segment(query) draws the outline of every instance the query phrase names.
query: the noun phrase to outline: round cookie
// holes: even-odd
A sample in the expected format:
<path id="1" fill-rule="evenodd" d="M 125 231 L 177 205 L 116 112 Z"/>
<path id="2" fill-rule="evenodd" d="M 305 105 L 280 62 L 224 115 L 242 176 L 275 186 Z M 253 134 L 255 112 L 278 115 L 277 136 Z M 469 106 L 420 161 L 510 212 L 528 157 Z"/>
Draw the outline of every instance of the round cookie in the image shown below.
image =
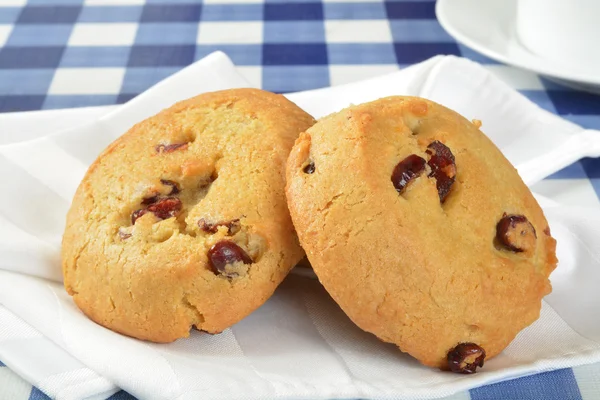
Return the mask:
<path id="1" fill-rule="evenodd" d="M 411 97 L 389 97 L 343 110 L 322 119 L 298 138 L 287 163 L 287 197 L 292 219 L 308 258 L 323 285 L 348 316 L 363 330 L 373 333 L 383 341 L 393 343 L 426 365 L 470 374 L 503 350 L 521 330 L 539 317 L 542 297 L 552 291 L 548 277 L 556 265 L 555 244 L 542 210 L 511 164 L 479 129 L 479 121 L 470 122 L 455 112 L 428 100 Z"/>
<path id="2" fill-rule="evenodd" d="M 297 135 L 314 123 L 313 118 L 282 96 L 254 89 L 237 89 L 204 94 L 179 103 L 136 125 L 107 148 L 91 166 L 76 193 L 68 215 L 62 250 L 64 285 L 80 309 L 94 321 L 115 331 L 137 338 L 158 342 L 169 342 L 188 335 L 191 327 L 211 333 L 218 333 L 245 317 L 267 300 L 290 270 L 304 255 L 293 228 L 285 200 L 285 163 Z"/>

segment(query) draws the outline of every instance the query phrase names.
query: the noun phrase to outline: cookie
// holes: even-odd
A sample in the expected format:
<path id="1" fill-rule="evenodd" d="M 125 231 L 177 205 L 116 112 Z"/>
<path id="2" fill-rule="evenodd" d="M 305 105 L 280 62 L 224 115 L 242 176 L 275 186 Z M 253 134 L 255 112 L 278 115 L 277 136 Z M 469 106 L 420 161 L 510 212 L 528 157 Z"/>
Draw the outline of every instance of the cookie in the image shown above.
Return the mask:
<path id="1" fill-rule="evenodd" d="M 516 334 L 539 317 L 542 297 L 552 291 L 548 278 L 556 265 L 555 244 L 543 212 L 515 169 L 488 138 L 479 129 L 479 121 L 470 122 L 455 112 L 428 100 L 411 97 L 390 97 L 349 108 L 326 117 L 298 137 L 287 164 L 287 197 L 292 219 L 308 258 L 324 287 L 356 325 L 383 340 L 394 344 L 426 365 L 466 373 L 474 372 L 484 361 L 500 353 L 514 338 Z"/>
<path id="2" fill-rule="evenodd" d="M 314 123 L 313 118 L 282 96 L 254 89 L 239 89 L 209 93 L 181 102 L 136 125 L 107 148 L 90 167 L 75 195 L 67 219 L 62 248 L 64 286 L 79 308 L 95 322 L 125 335 L 156 342 L 169 342 L 189 335 L 190 327 L 216 334 L 245 317 L 267 300 L 289 271 L 304 255 L 296 237 L 287 208 L 285 194 L 285 163 L 297 135 Z"/>

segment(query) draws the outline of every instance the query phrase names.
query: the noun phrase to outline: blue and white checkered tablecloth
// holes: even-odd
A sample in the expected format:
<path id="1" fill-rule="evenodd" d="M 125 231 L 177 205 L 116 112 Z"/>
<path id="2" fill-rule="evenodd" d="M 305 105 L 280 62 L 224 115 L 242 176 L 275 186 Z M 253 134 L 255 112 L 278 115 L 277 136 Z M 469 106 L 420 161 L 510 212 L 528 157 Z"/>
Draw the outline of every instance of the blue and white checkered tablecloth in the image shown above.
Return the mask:
<path id="1" fill-rule="evenodd" d="M 275 92 L 289 92 L 340 84 L 390 72 L 438 54 L 462 55 L 481 63 L 537 104 L 587 128 L 600 129 L 600 96 L 570 90 L 531 73 L 499 64 L 455 42 L 439 25 L 434 14 L 435 0 L 390 1 L 374 0 L 263 0 L 4 0 L 0 0 L 0 112 L 64 108 L 123 103 L 172 73 L 216 50 L 225 51 L 253 85 Z M 600 364 L 545 373 L 476 389 L 455 395 L 451 399 L 600 399 Z M 600 159 L 583 159 L 535 186 L 536 191 L 568 204 L 600 206 Z M 0 362 L 0 400 L 43 399 L 48 397 L 18 377 Z M 120 391 L 110 399 L 132 399 L 129 394 Z"/>

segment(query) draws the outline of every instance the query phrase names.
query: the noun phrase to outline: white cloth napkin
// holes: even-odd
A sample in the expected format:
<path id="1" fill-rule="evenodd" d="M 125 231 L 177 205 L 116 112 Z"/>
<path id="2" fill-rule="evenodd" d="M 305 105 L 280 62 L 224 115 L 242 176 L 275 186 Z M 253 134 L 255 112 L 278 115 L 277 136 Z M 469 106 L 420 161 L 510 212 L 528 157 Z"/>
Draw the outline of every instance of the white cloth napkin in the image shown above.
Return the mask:
<path id="1" fill-rule="evenodd" d="M 457 375 L 423 367 L 411 358 L 354 326 L 315 280 L 292 274 L 263 307 L 224 333 L 212 336 L 193 331 L 190 338 L 165 345 L 151 344 L 119 335 L 90 322 L 75 306 L 60 284 L 59 248 L 66 210 L 86 167 L 104 147 L 138 121 L 179 100 L 198 93 L 230 87 L 247 86 L 227 57 L 218 52 L 174 75 L 127 104 L 84 126 L 26 141 L 10 138 L 13 143 L 0 146 L 0 173 L 3 191 L 0 201 L 0 339 L 0 360 L 51 396 L 62 399 L 103 398 L 121 388 L 143 399 L 298 399 L 360 398 L 371 399 L 425 398 L 445 396 L 480 385 L 552 369 L 600 361 L 600 320 L 595 318 L 600 305 L 596 287 L 600 279 L 600 209 L 572 209 L 540 198 L 558 244 L 559 266 L 552 277 L 554 292 L 546 298 L 540 319 L 523 331 L 501 355 L 491 360 L 474 376 Z M 530 184 L 585 155 L 595 155 L 600 145 L 591 133 L 540 109 L 488 73 L 483 67 L 466 60 L 450 56 L 435 58 L 393 74 L 345 86 L 289 95 L 291 99 L 316 117 L 335 111 L 351 103 L 358 103 L 397 93 L 426 96 L 473 118 L 482 119 L 484 131 L 496 142 Z"/>

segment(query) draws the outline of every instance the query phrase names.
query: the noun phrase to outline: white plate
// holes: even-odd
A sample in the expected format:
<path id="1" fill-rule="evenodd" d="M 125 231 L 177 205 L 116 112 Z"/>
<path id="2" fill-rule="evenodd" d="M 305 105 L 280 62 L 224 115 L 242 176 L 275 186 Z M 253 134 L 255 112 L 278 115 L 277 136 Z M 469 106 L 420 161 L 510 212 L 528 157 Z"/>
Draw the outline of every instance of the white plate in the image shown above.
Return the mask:
<path id="1" fill-rule="evenodd" d="M 517 0 L 438 0 L 436 7 L 436 15 L 441 25 L 453 38 L 476 51 L 481 53 L 492 59 L 538 73 L 566 85 L 579 89 L 600 93 L 600 65 L 593 65 L 587 60 L 579 60 L 565 59 L 564 63 L 552 62 L 531 52 L 518 41 L 514 24 L 515 20 Z"/>

